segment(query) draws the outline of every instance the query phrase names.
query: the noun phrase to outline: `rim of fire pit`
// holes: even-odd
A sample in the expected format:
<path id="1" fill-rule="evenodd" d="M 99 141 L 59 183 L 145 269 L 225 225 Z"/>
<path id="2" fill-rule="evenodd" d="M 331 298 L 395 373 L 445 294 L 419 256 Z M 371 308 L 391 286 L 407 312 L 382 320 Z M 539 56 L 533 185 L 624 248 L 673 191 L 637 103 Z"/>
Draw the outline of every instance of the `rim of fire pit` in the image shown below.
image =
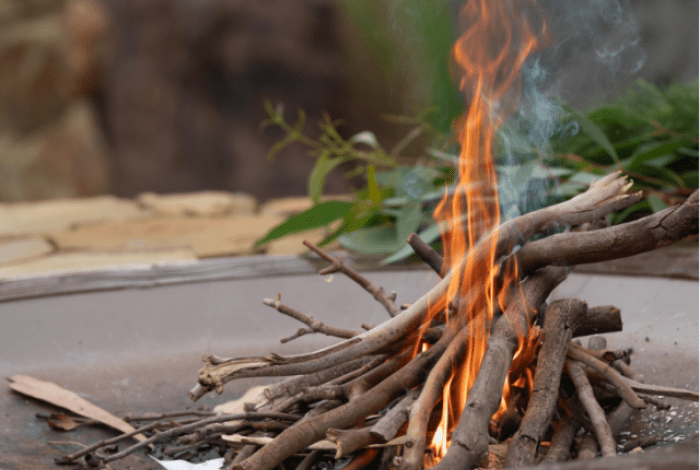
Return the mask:
<path id="1" fill-rule="evenodd" d="M 313 256 L 283 255 L 260 255 L 229 258 L 206 259 L 180 264 L 167 264 L 147 266 L 130 265 L 112 269 L 106 269 L 11 279 L 0 282 L 0 302 L 48 296 L 100 291 L 154 287 L 186 283 L 258 278 L 276 276 L 314 274 L 325 265 L 323 261 Z M 579 265 L 573 271 L 578 273 L 627 276 L 663 277 L 679 279 L 698 280 L 698 237 L 694 236 L 684 242 L 623 259 Z M 405 262 L 384 266 L 380 265 L 381 256 L 359 256 L 340 253 L 350 265 L 360 270 L 373 271 L 428 269 L 421 263 Z"/>

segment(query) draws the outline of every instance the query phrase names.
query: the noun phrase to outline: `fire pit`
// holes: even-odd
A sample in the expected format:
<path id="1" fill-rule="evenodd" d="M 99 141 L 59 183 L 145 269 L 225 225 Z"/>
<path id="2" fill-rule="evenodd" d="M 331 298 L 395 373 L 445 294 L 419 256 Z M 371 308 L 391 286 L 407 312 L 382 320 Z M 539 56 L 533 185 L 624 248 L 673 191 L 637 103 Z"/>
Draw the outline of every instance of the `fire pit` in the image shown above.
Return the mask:
<path id="1" fill-rule="evenodd" d="M 236 379 L 288 378 L 264 388 L 254 403 L 243 403 L 234 413 L 200 410 L 130 416 L 129 421 L 145 423 L 136 429 L 113 424 L 126 434 L 87 445 L 73 441 L 53 442 L 55 446 L 80 446 L 57 459 L 55 463 L 105 467 L 154 444 L 169 441 L 164 456 L 219 450 L 227 470 L 271 470 L 281 465 L 307 469 L 324 453 L 351 458 L 343 468 L 355 470 L 371 465 L 382 470 L 464 470 L 478 467 L 513 468 L 568 460 L 578 433 L 575 451 L 579 458 L 612 457 L 619 453 L 615 436 L 625 432 L 629 419 L 642 409 L 669 410 L 670 405 L 656 396 L 698 401 L 695 391 L 649 383 L 629 364 L 633 348 L 610 349 L 602 336 L 594 336 L 585 346 L 573 338 L 622 331 L 621 310 L 614 305 L 588 305 L 585 298 L 550 299 L 554 290 L 568 277 L 572 266 L 627 257 L 681 241 L 698 231 L 698 192 L 691 193 L 685 202 L 629 223 L 608 227 L 608 218 L 641 202 L 642 195 L 618 168 L 592 182 L 586 191 L 568 200 L 518 216 L 513 211 L 503 220 L 492 152 L 498 127 L 520 106 L 521 69 L 531 53 L 550 44 L 546 18 L 528 2 L 467 1 L 460 18 L 468 26 L 453 48 L 454 64 L 468 109 L 456 128 L 461 147 L 454 189 L 447 189 L 433 214 L 441 229 L 443 253 L 437 253 L 414 233 L 407 241 L 441 279 L 410 303 L 397 303 L 397 293 L 390 294 L 343 261 L 308 242 L 303 243 L 328 264 L 318 272 L 333 282 L 333 276 L 346 275 L 382 306 L 391 319 L 375 321 L 360 318 L 354 309 L 352 327 L 327 323 L 289 304 L 284 289 L 262 303 L 306 326 L 281 335 L 283 344 L 317 333 L 341 339 L 332 344 L 294 354 L 270 352 L 222 357 L 217 349 L 207 356 L 189 396 L 195 402 L 211 392 L 223 393 L 226 384 Z M 82 402 L 65 391 L 21 376 L 12 376 L 11 388 L 46 400 L 57 394 Z M 202 315 L 198 304 L 178 320 L 193 327 L 221 328 Z M 635 441 L 630 434 L 631 448 L 653 444 L 653 440 Z M 112 447 L 132 437 L 140 442 L 125 448 Z M 269 322 L 262 328 L 266 338 L 278 332 Z M 329 299 L 328 311 L 337 311 L 338 297 Z M 604 458 L 600 468 L 613 468 L 619 464 Z M 31 394 L 32 388 L 47 387 L 54 392 Z M 42 417 L 54 427 L 61 416 Z M 172 323 L 148 325 L 167 330 Z M 680 455 L 673 465 L 685 463 Z M 319 289 L 307 291 L 315 298 Z"/>

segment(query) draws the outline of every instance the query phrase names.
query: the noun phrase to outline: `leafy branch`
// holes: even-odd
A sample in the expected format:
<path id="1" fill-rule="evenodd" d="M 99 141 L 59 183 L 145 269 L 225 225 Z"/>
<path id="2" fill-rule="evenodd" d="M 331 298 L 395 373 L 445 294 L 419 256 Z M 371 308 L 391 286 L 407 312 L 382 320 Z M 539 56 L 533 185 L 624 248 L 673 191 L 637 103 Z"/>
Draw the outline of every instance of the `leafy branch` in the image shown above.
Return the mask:
<path id="1" fill-rule="evenodd" d="M 505 125 L 498 138 L 497 169 L 499 176 L 499 200 L 504 220 L 570 198 L 584 190 L 594 179 L 620 169 L 634 179 L 636 188 L 647 193 L 643 201 L 610 217 L 611 223 L 619 223 L 652 212 L 657 212 L 684 199 L 698 187 L 698 83 L 674 84 L 664 91 L 640 80 L 635 88 L 614 102 L 584 113 L 562 103 L 564 114 L 558 130 L 543 149 L 527 142 L 528 123 Z M 296 123 L 290 124 L 284 120 L 282 107 L 274 109 L 269 103 L 266 107 L 269 117 L 265 124 L 280 126 L 287 136 L 271 148 L 270 157 L 293 142 L 305 145 L 316 162 L 308 178 L 308 193 L 314 202 L 312 208 L 287 220 L 258 241 L 260 245 L 285 235 L 321 227 L 337 226 L 322 243 L 337 239 L 344 247 L 354 252 L 370 254 L 391 253 L 382 263 L 393 263 L 414 253 L 405 240 L 414 231 L 427 243 L 435 245 L 439 240 L 440 230 L 432 218 L 432 209 L 445 193 L 454 190 L 456 153 L 450 151 L 448 138 L 429 125 L 430 112 L 414 117 L 389 117 L 396 125 L 409 125 L 408 133 L 387 151 L 374 134 L 366 130 L 345 140 L 338 130 L 339 123 L 326 116 L 320 124 L 320 136 L 314 140 L 301 133 L 307 118 L 301 110 Z M 328 174 L 343 164 L 352 167 L 346 177 L 364 176 L 365 184 L 356 190 L 353 202 L 321 200 Z M 428 148 L 417 161 L 404 158 L 401 153 L 421 135 L 439 143 L 438 148 Z"/>

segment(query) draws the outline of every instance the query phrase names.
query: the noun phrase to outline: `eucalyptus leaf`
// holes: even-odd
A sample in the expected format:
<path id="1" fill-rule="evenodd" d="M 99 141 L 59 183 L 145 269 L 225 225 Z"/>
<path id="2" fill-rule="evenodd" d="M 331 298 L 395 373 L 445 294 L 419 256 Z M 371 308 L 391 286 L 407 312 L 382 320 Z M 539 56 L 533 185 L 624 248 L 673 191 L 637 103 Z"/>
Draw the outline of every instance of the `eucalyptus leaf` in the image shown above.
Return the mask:
<path id="1" fill-rule="evenodd" d="M 323 151 L 317 159 L 308 179 L 308 193 L 314 203 L 318 203 L 322 195 L 328 174 L 337 166 L 349 160 L 343 156 L 331 157 L 327 151 Z"/>
<path id="2" fill-rule="evenodd" d="M 369 197 L 376 207 L 381 204 L 381 194 L 379 189 L 377 183 L 375 175 L 375 169 L 374 165 L 369 165 L 367 171 L 367 176 L 369 193 Z"/>
<path id="3" fill-rule="evenodd" d="M 389 253 L 397 250 L 401 245 L 398 241 L 396 235 L 396 228 L 391 226 L 378 226 L 357 230 L 338 236 L 338 240 L 345 248 L 359 253 L 368 254 Z"/>
<path id="4" fill-rule="evenodd" d="M 328 201 L 316 205 L 305 211 L 294 216 L 272 229 L 263 237 L 254 243 L 256 247 L 260 246 L 271 241 L 293 233 L 298 233 L 325 226 L 332 222 L 341 218 L 353 207 L 353 203 L 342 201 Z"/>
<path id="5" fill-rule="evenodd" d="M 380 265 L 387 265 L 408 257 L 415 253 L 409 244 L 406 242 L 404 246 L 390 256 L 381 261 Z M 419 233 L 418 236 L 425 242 L 429 244 L 440 238 L 440 230 L 438 225 L 434 224 Z"/>
<path id="6" fill-rule="evenodd" d="M 628 169 L 633 171 L 639 167 L 642 164 L 649 160 L 670 154 L 674 152 L 687 144 L 687 142 L 683 140 L 675 140 L 670 142 L 658 143 L 642 146 L 628 158 L 623 161 L 623 166 Z"/>
<path id="7" fill-rule="evenodd" d="M 583 131 L 610 155 L 615 163 L 619 164 L 620 160 L 614 147 L 603 131 L 590 120 L 587 116 L 570 106 L 566 105 L 565 108 L 574 118 L 578 123 L 582 131 Z"/>
<path id="8" fill-rule="evenodd" d="M 397 239 L 402 240 L 406 240 L 410 234 L 416 231 L 423 219 L 423 215 L 421 207 L 419 204 L 414 203 L 402 207 L 399 211 L 396 221 Z"/>
<path id="9" fill-rule="evenodd" d="M 661 211 L 667 208 L 668 206 L 665 202 L 660 199 L 657 195 L 653 194 L 651 194 L 648 198 L 648 202 L 651 209 L 654 213 Z"/>

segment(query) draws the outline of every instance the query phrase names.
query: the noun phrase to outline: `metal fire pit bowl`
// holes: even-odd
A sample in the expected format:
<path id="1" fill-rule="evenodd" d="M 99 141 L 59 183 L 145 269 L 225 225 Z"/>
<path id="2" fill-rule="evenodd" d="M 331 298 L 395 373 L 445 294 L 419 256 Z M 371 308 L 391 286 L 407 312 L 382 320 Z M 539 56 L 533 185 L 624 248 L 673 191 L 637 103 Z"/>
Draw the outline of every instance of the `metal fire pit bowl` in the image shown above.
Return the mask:
<path id="1" fill-rule="evenodd" d="M 344 276 L 318 277 L 316 262 L 301 258 L 280 256 L 206 260 L 193 265 L 132 271 L 116 271 L 13 281 L 0 284 L 0 371 L 5 377 L 21 373 L 54 382 L 76 393 L 118 416 L 130 411 L 166 411 L 194 406 L 186 395 L 196 381 L 202 355 L 213 353 L 222 356 L 262 355 L 272 351 L 282 354 L 295 353 L 326 345 L 335 340 L 320 336 L 307 336 L 282 346 L 278 340 L 298 330 L 300 324 L 261 304 L 261 299 L 281 293 L 283 301 L 333 326 L 357 329 L 361 323 L 377 324 L 389 318 L 381 306 Z M 607 335 L 609 348 L 634 348 L 631 365 L 651 383 L 698 390 L 698 275 L 689 279 L 574 273 L 555 292 L 552 298 L 579 297 L 591 306 L 612 304 L 622 309 L 624 332 Z M 52 460 L 76 448 L 50 446 L 46 442 L 58 440 L 88 443 L 114 435 L 114 431 L 95 427 L 82 427 L 68 433 L 51 430 L 44 421 L 35 417 L 36 412 L 57 412 L 56 408 L 12 392 L 6 386 L 0 393 L 0 470 L 31 469 L 57 469 Z M 698 435 L 698 403 L 669 399 L 673 407 L 669 412 L 644 411 L 631 425 L 629 437 L 658 434 L 662 446 L 691 441 Z M 364 274 L 387 291 L 396 290 L 399 303 L 412 302 L 436 284 L 437 276 L 425 269 L 393 268 Z M 272 381 L 264 380 L 241 380 L 227 384 L 223 395 L 209 394 L 197 404 L 213 406 L 241 395 L 249 386 Z M 155 469 L 159 466 L 143 456 L 136 455 L 110 464 L 115 470 L 129 468 Z M 613 265 L 604 265 L 597 272 L 622 272 Z M 697 250 L 686 256 L 694 256 L 697 266 Z"/>

